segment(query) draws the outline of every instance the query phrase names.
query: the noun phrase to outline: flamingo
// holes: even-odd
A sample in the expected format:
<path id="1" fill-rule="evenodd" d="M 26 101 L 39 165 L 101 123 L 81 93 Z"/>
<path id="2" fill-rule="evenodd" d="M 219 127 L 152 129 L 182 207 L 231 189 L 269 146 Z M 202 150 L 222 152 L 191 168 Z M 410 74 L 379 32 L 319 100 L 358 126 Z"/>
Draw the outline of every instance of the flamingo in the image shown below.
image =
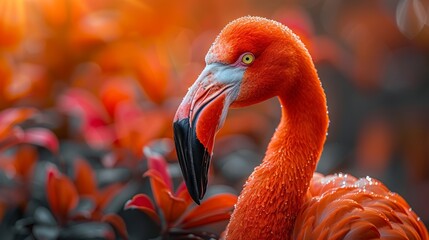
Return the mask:
<path id="1" fill-rule="evenodd" d="M 428 230 L 402 197 L 390 191 L 380 182 L 369 177 L 359 179 L 347 174 L 338 174 L 326 176 L 314 172 L 323 148 L 329 125 L 326 98 L 311 57 L 300 39 L 287 27 L 275 21 L 259 17 L 241 17 L 229 23 L 220 33 L 210 48 L 205 58 L 206 66 L 196 81 L 189 89 L 177 111 L 173 123 L 175 144 L 180 165 L 188 190 L 194 201 L 199 204 L 206 191 L 209 163 L 212 155 L 215 135 L 224 123 L 229 107 L 235 108 L 244 107 L 278 96 L 282 107 L 282 118 L 268 146 L 264 159 L 248 178 L 239 197 L 225 232 L 225 239 L 409 239 L 428 239 Z"/>

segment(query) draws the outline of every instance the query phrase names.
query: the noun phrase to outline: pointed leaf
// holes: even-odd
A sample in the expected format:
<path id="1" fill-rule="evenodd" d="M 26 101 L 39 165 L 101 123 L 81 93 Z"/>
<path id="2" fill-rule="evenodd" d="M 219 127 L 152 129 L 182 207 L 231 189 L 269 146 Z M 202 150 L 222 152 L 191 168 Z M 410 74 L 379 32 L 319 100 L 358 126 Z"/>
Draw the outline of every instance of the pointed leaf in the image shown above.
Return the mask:
<path id="1" fill-rule="evenodd" d="M 167 185 L 170 191 L 174 190 L 173 189 L 173 185 L 171 179 L 171 177 L 168 171 L 168 165 L 162 156 L 156 153 L 151 151 L 149 148 L 145 148 L 144 152 L 148 159 L 148 168 L 154 170 L 158 172 L 162 178 L 163 182 Z"/>
<path id="2" fill-rule="evenodd" d="M 218 194 L 204 201 L 201 205 L 197 206 L 193 209 L 187 214 L 180 223 L 180 226 L 184 228 L 188 228 L 211 223 L 217 221 L 228 219 L 235 204 L 237 200 L 237 196 L 230 194 Z"/>
<path id="3" fill-rule="evenodd" d="M 0 112 L 0 140 L 7 137 L 10 131 L 13 127 L 13 126 L 26 120 L 30 118 L 35 115 L 38 111 L 36 109 L 30 108 L 9 108 L 11 109 L 7 109 Z"/>
<path id="4" fill-rule="evenodd" d="M 149 176 L 153 193 L 157 204 L 161 209 L 168 224 L 174 223 L 185 211 L 189 205 L 189 202 L 185 201 L 185 199 L 179 198 L 174 196 L 170 190 L 164 182 L 160 173 L 150 168 L 145 174 L 145 176 Z"/>
<path id="5" fill-rule="evenodd" d="M 31 172 L 32 172 L 35 162 L 36 164 L 37 158 L 37 151 L 33 146 L 29 146 L 24 145 L 20 146 L 16 154 L 15 159 L 13 162 L 16 174 L 20 176 L 25 179 L 28 179 Z"/>
<path id="6" fill-rule="evenodd" d="M 77 159 L 75 162 L 75 177 L 74 182 L 79 195 L 84 196 L 90 196 L 97 193 L 97 186 L 95 173 L 92 168 L 90 164 L 86 161 L 82 159 Z"/>
<path id="7" fill-rule="evenodd" d="M 86 142 L 93 148 L 98 149 L 102 149 L 109 148 L 116 139 L 116 137 L 113 130 L 113 126 L 109 125 L 104 126 L 100 126 L 86 125 L 83 129 L 82 131 L 84 135 L 85 139 Z"/>
<path id="8" fill-rule="evenodd" d="M 22 143 L 26 143 L 33 144 L 35 145 L 44 147 L 51 151 L 51 152 L 55 154 L 58 153 L 59 145 L 57 137 L 49 130 L 44 128 L 31 128 L 26 130 L 25 129 L 23 138 L 21 140 Z"/>
<path id="9" fill-rule="evenodd" d="M 134 197 L 125 204 L 125 209 L 134 208 L 132 209 L 137 208 L 144 207 L 152 210 L 155 211 L 155 208 L 153 203 L 149 197 L 147 195 L 143 194 L 136 194 Z"/>
<path id="10" fill-rule="evenodd" d="M 20 127 L 16 126 L 6 131 L 8 133 L 5 133 L 6 137 L 2 138 L 0 136 L 0 150 L 8 148 L 20 143 L 20 142 L 24 135 L 24 132 Z"/>
<path id="11" fill-rule="evenodd" d="M 76 188 L 77 192 L 81 195 L 86 196 L 90 196 L 97 193 L 97 184 L 94 171 L 93 171 L 91 166 L 86 160 L 82 159 L 77 159 L 75 162 L 75 174 L 74 181 Z"/>
<path id="12" fill-rule="evenodd" d="M 60 111 L 73 115 L 78 115 L 83 118 L 85 123 L 91 125 L 103 125 L 107 122 L 109 118 L 107 113 L 104 109 L 98 100 L 91 93 L 86 91 L 82 89 L 74 88 L 76 89 L 70 89 L 61 96 L 59 100 L 58 107 Z"/>
<path id="13" fill-rule="evenodd" d="M 176 191 L 175 196 L 178 196 L 176 197 L 186 200 L 184 201 L 188 203 L 188 205 L 193 202 L 193 201 L 187 189 L 185 182 L 183 181 L 179 186 Z"/>
<path id="14" fill-rule="evenodd" d="M 104 109 L 100 102 L 92 95 L 88 92 L 81 89 L 71 89 L 62 95 L 59 100 L 58 107 L 59 110 L 73 116 L 79 116 L 82 120 L 82 125 L 80 129 L 84 135 L 87 142 L 93 147 L 97 148 L 109 146 L 115 139 L 114 133 L 112 127 L 108 125 L 110 119 L 107 112 Z"/>
<path id="15" fill-rule="evenodd" d="M 78 196 L 77 191 L 72 182 L 68 177 L 63 175 L 54 167 L 50 166 L 47 171 L 48 176 L 47 179 L 46 191 L 47 193 L 47 199 L 51 210 L 56 217 L 60 224 L 64 224 L 67 220 L 70 211 L 74 209 L 77 205 L 79 199 Z"/>
<path id="16" fill-rule="evenodd" d="M 109 215 L 105 215 L 102 219 L 102 221 L 109 223 L 118 233 L 122 239 L 127 240 L 128 238 L 128 234 L 126 226 L 124 220 L 119 216 L 115 214 L 107 214 Z"/>
<path id="17" fill-rule="evenodd" d="M 137 194 L 130 200 L 125 204 L 124 209 L 137 209 L 142 211 L 148 215 L 150 217 L 156 222 L 160 225 L 160 220 L 155 210 L 154 204 L 153 203 L 147 195 L 143 194 Z"/>

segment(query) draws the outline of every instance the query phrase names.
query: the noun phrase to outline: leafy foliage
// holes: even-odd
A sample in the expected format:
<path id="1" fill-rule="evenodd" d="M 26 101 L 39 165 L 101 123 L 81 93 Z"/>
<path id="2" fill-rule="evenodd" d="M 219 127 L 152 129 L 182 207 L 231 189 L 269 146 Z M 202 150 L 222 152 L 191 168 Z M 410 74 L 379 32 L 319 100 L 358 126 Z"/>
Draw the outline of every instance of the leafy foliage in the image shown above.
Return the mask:
<path id="1" fill-rule="evenodd" d="M 207 199 L 200 206 L 195 206 L 189 194 L 183 180 L 174 193 L 171 177 L 168 171 L 168 166 L 162 156 L 148 152 L 148 160 L 149 170 L 145 172 L 144 176 L 149 177 L 156 206 L 147 194 L 137 194 L 125 204 L 125 209 L 137 209 L 144 212 L 154 221 L 161 226 L 162 231 L 161 236 L 170 236 L 179 233 L 185 234 L 186 232 L 193 233 L 188 230 L 223 221 L 228 220 L 234 205 L 236 203 L 237 197 L 231 194 L 218 194 Z"/>

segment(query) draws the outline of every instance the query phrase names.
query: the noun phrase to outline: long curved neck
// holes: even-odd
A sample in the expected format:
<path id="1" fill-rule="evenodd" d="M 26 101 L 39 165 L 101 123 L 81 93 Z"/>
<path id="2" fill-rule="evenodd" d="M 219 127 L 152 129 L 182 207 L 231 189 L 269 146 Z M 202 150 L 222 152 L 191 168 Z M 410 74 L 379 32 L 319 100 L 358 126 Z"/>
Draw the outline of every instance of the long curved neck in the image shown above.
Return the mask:
<path id="1" fill-rule="evenodd" d="M 231 239 L 283 239 L 291 233 L 295 219 L 305 199 L 306 193 L 324 144 L 328 125 L 326 98 L 314 67 L 310 62 L 310 66 L 303 66 L 304 70 L 298 85 L 294 88 L 280 94 L 279 98 L 282 105 L 282 117 L 279 125 L 269 145 L 264 159 L 261 165 L 256 168 L 247 181 L 239 198 L 227 229 L 226 238 Z"/>

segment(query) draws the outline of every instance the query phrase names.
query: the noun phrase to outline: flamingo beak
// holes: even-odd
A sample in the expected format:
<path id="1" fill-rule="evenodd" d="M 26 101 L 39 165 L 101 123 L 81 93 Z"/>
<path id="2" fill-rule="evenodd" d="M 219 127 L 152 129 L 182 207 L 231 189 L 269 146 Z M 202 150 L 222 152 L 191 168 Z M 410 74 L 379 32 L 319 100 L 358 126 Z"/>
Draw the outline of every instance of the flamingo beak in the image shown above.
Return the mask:
<path id="1" fill-rule="evenodd" d="M 174 137 L 178 158 L 184 179 L 189 192 L 194 201 L 198 204 L 205 194 L 208 180 L 208 170 L 213 151 L 214 139 L 217 132 L 223 125 L 229 106 L 237 97 L 239 90 L 240 84 L 244 74 L 244 68 L 231 65 L 227 65 L 219 63 L 210 63 L 202 72 L 196 81 L 191 87 L 183 100 L 176 113 L 173 126 L 174 130 Z"/>

